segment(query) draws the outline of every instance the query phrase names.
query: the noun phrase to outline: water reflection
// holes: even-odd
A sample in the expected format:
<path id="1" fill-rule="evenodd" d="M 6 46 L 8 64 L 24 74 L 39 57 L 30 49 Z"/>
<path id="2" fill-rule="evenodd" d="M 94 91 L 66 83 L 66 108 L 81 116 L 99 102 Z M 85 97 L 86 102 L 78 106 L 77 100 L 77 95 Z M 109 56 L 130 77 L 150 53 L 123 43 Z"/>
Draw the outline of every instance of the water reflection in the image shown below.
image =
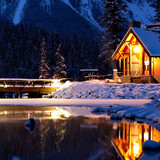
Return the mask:
<path id="1" fill-rule="evenodd" d="M 38 118 L 42 117 L 40 118 L 47 119 L 57 119 L 66 118 L 70 116 L 69 112 L 65 111 L 66 110 L 61 109 L 58 107 L 28 107 L 29 106 L 23 107 L 25 106 L 21 107 L 12 106 L 10 107 L 4 106 L 5 108 L 5 110 L 1 110 L 2 107 L 0 107 L 0 118 L 3 119 L 11 118 L 15 119 L 13 118 L 20 119 L 28 119 L 32 117 Z"/>
<path id="2" fill-rule="evenodd" d="M 145 124 L 140 124 L 136 122 L 130 123 L 123 121 L 119 123 L 113 123 L 109 120 L 105 118 L 81 117 L 74 117 L 66 118 L 66 116 L 62 116 L 63 111 L 58 112 L 55 108 L 48 108 L 48 110 L 16 110 L 12 111 L 10 110 L 0 111 L 4 113 L 0 117 L 0 145 L 1 149 L 0 154 L 0 159 L 4 160 L 9 159 L 13 159 L 15 156 L 17 159 L 32 160 L 50 159 L 59 160 L 115 160 L 126 159 L 136 159 L 142 156 L 142 143 L 147 140 L 150 139 L 157 141 L 160 141 L 160 132 L 153 127 L 149 126 Z M 25 128 L 25 122 L 32 116 L 36 121 L 36 129 L 30 134 Z M 56 120 L 55 117 L 59 117 Z"/>
<path id="3" fill-rule="evenodd" d="M 160 132 L 156 129 L 153 127 L 146 124 L 142 124 L 135 122 L 131 123 L 125 122 L 127 121 L 123 121 L 119 123 L 113 123 L 113 128 L 117 133 L 116 135 L 112 140 L 113 145 L 121 157 L 123 159 L 130 160 L 134 160 L 139 159 L 142 155 L 142 145 L 145 141 L 149 140 L 153 140 L 157 142 L 160 142 Z"/>
<path id="4" fill-rule="evenodd" d="M 0 139 L 1 137 L 0 145 L 1 149 L 0 156 L 2 160 L 11 159 L 14 157 L 21 159 L 34 160 L 48 159 L 61 160 L 84 160 L 101 159 L 101 157 L 106 157 L 103 159 L 117 159 L 117 155 L 114 149 L 111 144 L 112 128 L 112 123 L 108 119 L 102 118 L 91 118 L 79 117 L 64 119 L 54 119 L 43 117 L 40 113 L 39 116 L 32 117 L 36 119 L 36 127 L 35 131 L 31 134 L 25 128 L 25 124 L 27 120 L 23 118 L 15 118 L 17 114 L 13 114 L 13 119 L 10 113 L 10 118 L 0 119 Z M 105 145 L 102 144 L 103 140 L 105 140 Z"/>

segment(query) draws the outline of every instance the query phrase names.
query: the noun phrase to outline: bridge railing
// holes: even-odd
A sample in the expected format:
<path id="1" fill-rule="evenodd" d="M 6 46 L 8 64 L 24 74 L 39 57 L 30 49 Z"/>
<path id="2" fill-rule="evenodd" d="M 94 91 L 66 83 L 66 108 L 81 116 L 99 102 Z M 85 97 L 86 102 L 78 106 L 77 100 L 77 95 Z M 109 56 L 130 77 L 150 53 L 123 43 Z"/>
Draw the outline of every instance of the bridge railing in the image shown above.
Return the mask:
<path id="1" fill-rule="evenodd" d="M 53 87 L 57 87 L 61 85 L 61 81 L 64 81 L 64 79 L 27 79 L 13 78 L 15 79 L 11 78 L 0 78 L 0 87 L 37 87 L 35 86 L 44 87 L 49 87 L 49 86 Z"/>

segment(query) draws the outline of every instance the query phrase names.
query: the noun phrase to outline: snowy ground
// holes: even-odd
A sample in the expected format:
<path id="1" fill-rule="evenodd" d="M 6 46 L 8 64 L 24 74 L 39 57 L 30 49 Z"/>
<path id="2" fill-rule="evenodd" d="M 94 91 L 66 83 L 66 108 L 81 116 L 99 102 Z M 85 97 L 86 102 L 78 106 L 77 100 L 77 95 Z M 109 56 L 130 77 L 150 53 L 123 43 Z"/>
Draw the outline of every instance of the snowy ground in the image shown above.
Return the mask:
<path id="1" fill-rule="evenodd" d="M 37 106 L 41 107 L 46 106 L 57 106 L 75 116 L 78 115 L 84 115 L 84 116 L 88 115 L 92 116 L 97 114 L 99 115 L 108 116 L 108 114 L 114 119 L 119 119 L 123 118 L 132 119 L 139 119 L 145 121 L 150 121 L 154 123 L 160 127 L 160 84 L 108 84 L 103 81 L 93 80 L 95 81 L 77 82 L 66 82 L 59 90 L 52 94 L 46 97 L 50 97 L 51 98 L 31 99 L 0 99 L 0 106 Z M 92 113 L 93 109 L 96 112 Z"/>

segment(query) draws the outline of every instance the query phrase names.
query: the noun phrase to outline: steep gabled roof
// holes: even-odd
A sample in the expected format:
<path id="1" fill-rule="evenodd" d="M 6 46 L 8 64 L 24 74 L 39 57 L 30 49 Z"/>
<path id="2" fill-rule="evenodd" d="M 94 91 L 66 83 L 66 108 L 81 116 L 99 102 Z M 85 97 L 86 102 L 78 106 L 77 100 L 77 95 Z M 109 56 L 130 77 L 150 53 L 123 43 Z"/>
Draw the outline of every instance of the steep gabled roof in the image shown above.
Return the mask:
<path id="1" fill-rule="evenodd" d="M 140 43 L 144 48 L 150 55 L 151 56 L 160 56 L 160 38 L 158 32 L 154 32 L 149 30 L 147 30 L 140 28 L 131 27 L 128 31 L 119 45 L 115 51 L 112 56 L 112 58 L 113 60 L 115 56 L 125 41 L 131 32 L 132 33 L 133 33 L 136 38 L 137 38 Z"/>

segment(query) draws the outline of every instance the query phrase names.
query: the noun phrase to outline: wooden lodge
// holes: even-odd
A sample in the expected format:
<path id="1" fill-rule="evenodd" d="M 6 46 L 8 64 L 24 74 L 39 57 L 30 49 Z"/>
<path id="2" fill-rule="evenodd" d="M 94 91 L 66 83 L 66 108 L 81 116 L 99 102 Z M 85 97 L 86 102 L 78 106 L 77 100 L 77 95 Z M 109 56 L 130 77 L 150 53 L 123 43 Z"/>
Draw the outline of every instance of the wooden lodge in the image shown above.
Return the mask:
<path id="1" fill-rule="evenodd" d="M 130 82 L 139 83 L 143 83 L 160 82 L 160 35 L 157 29 L 159 27 L 160 29 L 160 25 L 155 25 L 157 26 L 153 29 L 154 25 L 151 27 L 145 28 L 147 29 L 132 27 L 130 27 L 128 31 L 119 45 L 113 54 L 112 57 L 113 60 L 117 60 L 119 61 L 119 65 L 123 72 L 123 76 L 121 78 L 122 82 L 127 83 L 132 83 Z"/>

